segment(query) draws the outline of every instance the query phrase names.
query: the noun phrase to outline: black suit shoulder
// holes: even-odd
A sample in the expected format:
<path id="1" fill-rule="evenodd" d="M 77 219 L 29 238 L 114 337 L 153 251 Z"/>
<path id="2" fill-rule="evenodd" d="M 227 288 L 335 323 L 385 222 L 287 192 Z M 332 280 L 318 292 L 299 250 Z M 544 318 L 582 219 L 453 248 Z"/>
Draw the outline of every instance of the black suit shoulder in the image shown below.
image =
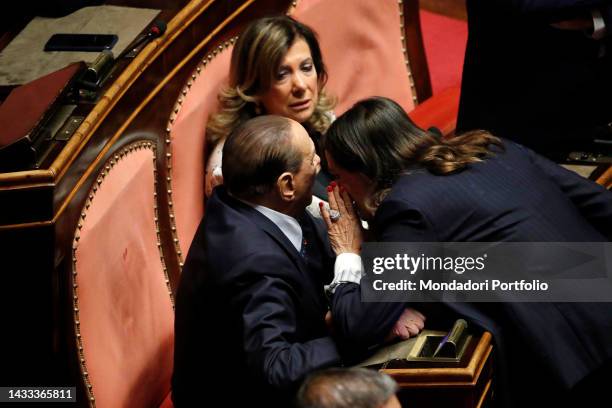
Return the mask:
<path id="1" fill-rule="evenodd" d="M 462 171 L 448 175 L 435 175 L 423 169 L 401 177 L 396 183 L 377 211 L 373 225 L 380 239 L 386 241 L 538 241 L 547 242 L 570 241 L 605 241 L 601 234 L 610 223 L 612 208 L 611 194 L 589 180 L 583 179 L 521 146 L 512 142 L 504 141 L 504 149 L 478 163 L 472 164 Z"/>

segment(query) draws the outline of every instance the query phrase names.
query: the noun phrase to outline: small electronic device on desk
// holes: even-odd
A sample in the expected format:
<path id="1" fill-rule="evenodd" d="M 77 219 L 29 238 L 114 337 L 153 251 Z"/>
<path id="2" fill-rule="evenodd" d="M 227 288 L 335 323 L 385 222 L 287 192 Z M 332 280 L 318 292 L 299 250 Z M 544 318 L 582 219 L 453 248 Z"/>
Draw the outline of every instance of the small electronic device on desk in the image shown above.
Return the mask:
<path id="1" fill-rule="evenodd" d="M 416 408 L 431 407 L 486 407 L 492 396 L 492 338 L 490 332 L 476 333 L 470 332 L 466 321 L 459 318 L 448 332 L 425 330 L 417 337 L 382 348 L 369 358 L 358 365 L 378 369 L 393 377 L 400 387 L 399 398 L 407 406 Z"/>
<path id="2" fill-rule="evenodd" d="M 112 49 L 118 40 L 118 36 L 114 34 L 53 34 L 44 46 L 44 51 L 48 52 L 53 51 L 73 51 L 96 52 Z"/>

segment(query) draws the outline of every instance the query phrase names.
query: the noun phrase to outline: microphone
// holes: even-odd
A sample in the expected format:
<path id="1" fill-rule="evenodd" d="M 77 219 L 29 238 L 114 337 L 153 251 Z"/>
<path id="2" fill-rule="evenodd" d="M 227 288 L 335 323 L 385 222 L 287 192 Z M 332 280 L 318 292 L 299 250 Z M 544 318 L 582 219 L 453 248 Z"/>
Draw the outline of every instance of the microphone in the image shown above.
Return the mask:
<path id="1" fill-rule="evenodd" d="M 167 26 L 165 22 L 161 20 L 155 20 L 149 29 L 147 33 L 141 36 L 134 41 L 117 59 L 124 58 L 134 58 L 143 46 L 145 44 L 151 40 L 155 38 L 159 37 L 165 33 Z"/>

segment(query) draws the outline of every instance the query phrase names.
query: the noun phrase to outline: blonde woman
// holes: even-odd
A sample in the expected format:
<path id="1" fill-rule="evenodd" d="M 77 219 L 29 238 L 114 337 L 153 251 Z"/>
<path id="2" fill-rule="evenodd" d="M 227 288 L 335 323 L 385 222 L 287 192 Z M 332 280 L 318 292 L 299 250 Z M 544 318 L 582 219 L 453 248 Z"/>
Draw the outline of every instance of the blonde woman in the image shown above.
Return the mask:
<path id="1" fill-rule="evenodd" d="M 223 182 L 221 169 L 223 144 L 230 132 L 248 119 L 264 114 L 273 114 L 288 117 L 300 123 L 305 127 L 318 149 L 320 136 L 326 131 L 333 119 L 334 100 L 325 93 L 324 87 L 328 78 L 316 36 L 312 29 L 286 16 L 260 18 L 250 24 L 239 38 L 232 52 L 229 81 L 229 86 L 219 93 L 219 112 L 211 117 L 206 130 L 207 157 L 205 190 L 207 198 L 212 193 L 212 189 Z M 326 187 L 330 180 L 326 172 L 322 171 L 318 177 L 314 190 L 315 196 L 325 199 L 327 195 Z"/>

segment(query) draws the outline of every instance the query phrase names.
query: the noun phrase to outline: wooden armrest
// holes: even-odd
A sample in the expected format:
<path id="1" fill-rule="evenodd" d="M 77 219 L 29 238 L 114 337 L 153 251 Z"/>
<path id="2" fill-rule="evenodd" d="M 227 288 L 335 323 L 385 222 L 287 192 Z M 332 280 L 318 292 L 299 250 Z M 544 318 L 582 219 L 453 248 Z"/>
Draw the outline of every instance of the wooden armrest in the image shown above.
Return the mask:
<path id="1" fill-rule="evenodd" d="M 420 127 L 426 129 L 433 126 L 437 127 L 445 137 L 452 135 L 456 127 L 459 104 L 460 87 L 453 87 L 433 96 L 417 106 L 409 114 L 412 120 Z"/>

